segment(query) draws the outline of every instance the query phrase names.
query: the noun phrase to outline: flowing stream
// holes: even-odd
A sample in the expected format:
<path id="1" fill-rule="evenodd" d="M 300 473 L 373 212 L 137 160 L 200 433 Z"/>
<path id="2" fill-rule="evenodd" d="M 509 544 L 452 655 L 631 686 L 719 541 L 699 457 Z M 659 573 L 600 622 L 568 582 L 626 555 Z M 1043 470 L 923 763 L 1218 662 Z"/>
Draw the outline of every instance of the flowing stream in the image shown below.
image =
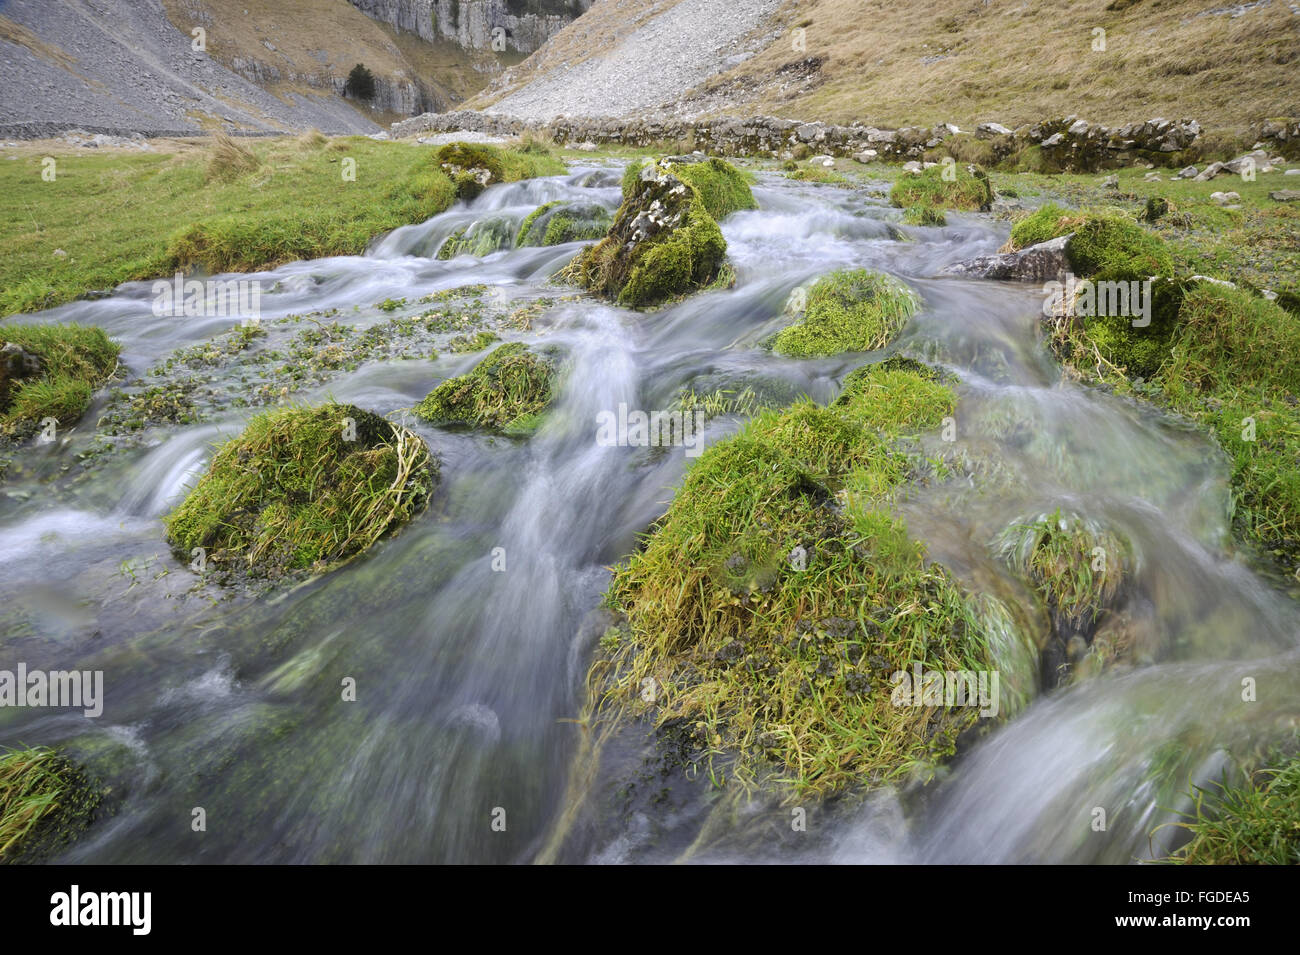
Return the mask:
<path id="1" fill-rule="evenodd" d="M 267 349 L 290 333 L 276 318 L 332 310 L 362 328 L 421 311 L 420 296 L 481 282 L 498 305 L 553 300 L 530 328 L 502 336 L 563 348 L 564 370 L 555 411 L 526 442 L 437 429 L 405 416 L 443 462 L 432 508 L 358 560 L 320 578 L 257 595 L 204 584 L 165 544 L 160 518 L 206 465 L 213 441 L 236 434 L 255 409 L 228 410 L 201 423 L 154 428 L 142 445 L 79 462 L 92 443 L 97 407 L 63 440 L 22 450 L 23 471 L 0 487 L 0 667 L 103 670 L 106 703 L 99 719 L 57 709 L 0 709 L 0 743 L 65 744 L 113 786 L 113 812 L 59 857 L 64 862 L 460 862 L 733 860 L 878 862 L 1135 861 L 1165 852 L 1189 783 L 1216 779 L 1232 754 L 1277 738 L 1300 714 L 1295 598 L 1234 554 L 1229 533 L 1227 463 L 1208 438 L 1156 410 L 1068 382 L 1038 338 L 1041 289 L 938 275 L 944 265 L 997 249 L 1007 226 L 976 216 L 952 216 L 948 227 L 906 228 L 879 191 L 849 190 L 760 176 L 757 209 L 722 223 L 738 282 L 654 312 L 622 311 L 548 281 L 581 247 L 527 248 L 439 262 L 434 253 L 452 231 L 496 217 L 516 225 L 539 204 L 559 198 L 617 206 L 619 169 L 582 166 L 567 176 L 494 187 L 472 202 L 377 240 L 366 255 L 299 262 L 259 275 Z M 913 534 L 968 585 L 1031 609 L 1027 591 L 989 551 L 1005 527 L 1060 508 L 1119 528 L 1133 542 L 1138 666 L 1041 694 L 961 754 L 932 784 L 811 813 L 807 832 L 790 833 L 789 810 L 756 802 L 721 812 L 707 779 L 677 780 L 658 814 L 648 804 L 617 811 L 611 793 L 643 754 L 643 739 L 629 739 L 588 778 L 581 773 L 579 712 L 609 570 L 662 511 L 690 460 L 681 448 L 602 447 L 594 440 L 600 411 L 673 408 L 681 391 L 743 390 L 780 405 L 803 393 L 826 402 L 852 368 L 879 355 L 791 361 L 763 349 L 793 288 L 843 266 L 882 269 L 907 281 L 925 301 L 894 350 L 940 362 L 959 376 L 955 443 L 927 437 L 929 450 L 967 455 L 975 476 L 922 485 L 900 504 Z M 128 372 L 139 376 L 173 351 L 223 334 L 239 319 L 156 317 L 149 282 L 18 320 L 97 324 L 121 343 Z M 440 350 L 440 357 L 368 362 L 294 394 L 294 401 L 345 400 L 384 415 L 400 412 L 483 356 Z M 730 414 L 711 420 L 707 442 L 733 432 L 743 419 Z M 388 297 L 412 303 L 391 314 L 374 307 Z M 1243 678 L 1256 682 L 1256 702 L 1242 701 Z M 344 679 L 355 680 L 356 701 L 341 699 Z M 202 807 L 207 831 L 191 826 Z M 577 799 L 586 807 L 562 825 Z"/>

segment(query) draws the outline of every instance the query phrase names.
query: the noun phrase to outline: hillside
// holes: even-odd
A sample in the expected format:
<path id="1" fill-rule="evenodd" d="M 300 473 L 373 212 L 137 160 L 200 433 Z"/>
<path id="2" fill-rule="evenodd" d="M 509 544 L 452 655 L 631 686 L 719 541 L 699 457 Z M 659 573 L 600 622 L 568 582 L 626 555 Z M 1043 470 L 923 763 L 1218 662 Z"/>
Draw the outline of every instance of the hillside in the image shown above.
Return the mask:
<path id="1" fill-rule="evenodd" d="M 253 5 L 244 0 L 13 0 L 0 6 L 0 122 L 13 137 L 41 131 L 57 115 L 57 125 L 149 132 L 181 132 L 223 127 L 251 132 L 316 127 L 332 133 L 379 131 L 380 125 L 420 112 L 444 110 L 480 90 L 491 77 L 534 50 L 590 6 L 590 0 L 288 0 Z M 342 98 L 349 71 L 360 62 L 375 75 L 374 96 L 364 103 Z M 192 49 L 194 30 L 203 29 L 205 50 Z"/>
<path id="2" fill-rule="evenodd" d="M 1212 127 L 1236 127 L 1273 116 L 1300 114 L 1300 4 L 1279 0 L 1230 5 L 1182 0 L 977 0 L 925 5 L 862 0 L 803 0 L 780 5 L 763 0 L 718 3 L 712 0 L 609 0 L 596 6 L 469 105 L 540 120 L 599 106 L 599 115 L 627 115 L 647 108 L 647 86 L 660 93 L 656 106 L 677 115 L 767 114 L 844 123 L 856 121 L 886 125 L 953 123 L 966 127 L 991 119 L 1011 126 L 1073 112 L 1100 123 L 1121 123 L 1150 116 L 1191 116 Z"/>

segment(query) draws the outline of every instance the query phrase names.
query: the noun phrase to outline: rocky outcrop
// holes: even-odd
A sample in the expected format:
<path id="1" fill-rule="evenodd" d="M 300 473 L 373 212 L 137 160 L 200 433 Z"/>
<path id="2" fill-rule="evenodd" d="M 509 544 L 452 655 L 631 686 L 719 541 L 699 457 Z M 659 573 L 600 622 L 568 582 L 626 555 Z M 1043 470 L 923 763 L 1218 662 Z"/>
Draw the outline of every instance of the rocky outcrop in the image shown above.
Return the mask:
<path id="1" fill-rule="evenodd" d="M 443 94 L 426 83 L 398 73 L 390 75 L 374 74 L 374 96 L 365 102 L 372 108 L 388 112 L 409 115 L 445 109 L 450 104 Z M 325 71 L 306 73 L 281 69 L 260 59 L 242 56 L 231 57 L 229 66 L 234 72 L 263 87 L 284 83 L 304 85 L 343 97 L 347 79 L 346 75 L 338 75 Z"/>
<path id="2" fill-rule="evenodd" d="M 1295 160 L 1300 159 L 1300 118 L 1278 118 L 1264 121 L 1255 131 L 1257 141 L 1262 147 L 1289 159 Z"/>
<path id="3" fill-rule="evenodd" d="M 588 9 L 594 0 L 350 0 L 351 4 L 371 18 L 416 35 L 429 42 L 439 39 L 449 40 L 468 50 L 503 52 L 494 45 L 494 39 L 507 50 L 522 53 L 531 53 Z"/>

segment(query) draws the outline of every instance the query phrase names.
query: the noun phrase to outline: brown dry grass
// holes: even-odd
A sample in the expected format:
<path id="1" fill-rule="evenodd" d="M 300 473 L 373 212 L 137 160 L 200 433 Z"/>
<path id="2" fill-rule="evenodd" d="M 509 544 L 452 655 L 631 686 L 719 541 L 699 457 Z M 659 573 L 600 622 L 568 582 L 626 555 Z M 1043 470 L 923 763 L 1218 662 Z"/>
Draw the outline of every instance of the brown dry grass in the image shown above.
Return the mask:
<path id="1" fill-rule="evenodd" d="M 924 4 L 877 0 L 799 0 L 786 5 L 770 26 L 780 37 L 751 59 L 714 78 L 684 104 L 706 113 L 760 113 L 844 123 L 856 121 L 885 126 L 953 122 L 966 129 L 988 119 L 1011 126 L 1074 113 L 1096 122 L 1118 124 L 1159 116 L 1196 118 L 1211 128 L 1237 129 L 1271 116 L 1300 115 L 1300 19 L 1283 2 L 1252 9 L 1239 16 L 1198 16 L 1229 4 L 1203 0 L 951 0 Z M 673 5 L 673 0 L 605 0 L 576 21 L 514 71 L 519 82 L 563 63 L 577 63 L 625 35 L 647 16 Z M 1094 27 L 1106 30 L 1106 51 L 1093 52 Z M 470 101 L 478 107 L 505 94 L 495 88 Z M 794 29 L 804 29 L 805 50 L 794 49 Z M 820 62 L 812 69 L 800 63 L 810 58 Z"/>
<path id="2" fill-rule="evenodd" d="M 1010 126 L 1075 113 L 1097 122 L 1117 124 L 1158 116 L 1196 118 L 1209 127 L 1234 128 L 1272 116 L 1300 114 L 1300 18 L 1279 2 L 1238 16 L 1198 16 L 1217 4 L 1182 0 L 1135 0 L 1119 11 L 1107 0 L 966 0 L 928 4 L 902 4 L 878 0 L 802 0 L 783 9 L 784 34 L 775 44 L 710 85 L 731 82 L 758 92 L 749 101 L 755 111 L 840 122 L 859 121 L 891 126 L 951 121 L 965 128 L 990 119 Z M 777 71 L 807 57 L 823 58 L 821 68 L 803 83 Z M 1106 51 L 1092 50 L 1095 27 L 1106 30 Z M 793 30 L 803 27 L 806 52 L 793 49 Z"/>

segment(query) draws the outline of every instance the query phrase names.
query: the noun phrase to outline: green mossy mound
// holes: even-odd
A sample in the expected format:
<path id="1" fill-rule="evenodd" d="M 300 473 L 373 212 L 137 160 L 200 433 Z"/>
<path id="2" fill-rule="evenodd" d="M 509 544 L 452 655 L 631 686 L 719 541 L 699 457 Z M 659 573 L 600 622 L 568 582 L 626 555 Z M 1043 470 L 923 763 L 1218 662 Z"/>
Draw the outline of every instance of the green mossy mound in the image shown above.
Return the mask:
<path id="1" fill-rule="evenodd" d="M 912 463 L 898 443 L 903 435 L 933 429 L 954 409 L 954 394 L 932 372 L 905 361 L 862 368 L 831 408 L 803 400 L 785 410 L 764 411 L 737 434 L 705 450 L 640 551 L 614 573 L 608 603 L 624 617 L 606 636 L 592 676 L 602 715 L 615 720 L 637 715 L 651 720 L 665 739 L 693 751 L 730 760 L 730 775 L 746 779 L 773 774 L 796 795 L 888 780 L 953 753 L 957 736 L 977 719 L 977 708 L 894 705 L 894 674 L 914 666 L 941 671 L 989 669 L 990 651 L 976 616 L 946 571 L 927 563 L 923 549 L 887 507 L 890 496 L 907 481 Z"/>
<path id="2" fill-rule="evenodd" d="M 1190 792 L 1195 805 L 1190 821 L 1177 824 L 1191 832 L 1191 840 L 1168 860 L 1175 863 L 1203 865 L 1300 865 L 1300 762 L 1300 757 L 1275 756 L 1273 767 L 1257 770 L 1236 784 L 1226 781 Z"/>
<path id="3" fill-rule="evenodd" d="M 1124 369 L 1135 378 L 1152 378 L 1168 358 L 1179 329 L 1181 304 L 1188 291 L 1199 283 L 1192 280 L 1157 278 L 1151 281 L 1149 325 L 1135 325 L 1132 315 L 1080 315 L 1064 314 L 1053 317 L 1050 331 L 1053 347 L 1059 358 L 1067 362 L 1098 363 Z"/>
<path id="4" fill-rule="evenodd" d="M 512 248 L 515 230 L 510 218 L 497 216 L 477 221 L 466 227 L 458 230 L 449 235 L 438 248 L 436 259 L 447 260 L 459 255 L 465 254 L 480 258 L 500 250 Z"/>
<path id="5" fill-rule="evenodd" d="M 1010 246 L 1017 250 L 1068 234 L 1073 234 L 1066 246 L 1067 259 L 1076 277 L 1101 280 L 1141 280 L 1155 276 L 1171 276 L 1174 272 L 1172 258 L 1162 238 L 1120 214 L 1102 211 L 1072 211 L 1048 204 L 1017 222 L 1012 228 Z"/>
<path id="6" fill-rule="evenodd" d="M 777 353 L 794 357 L 823 357 L 851 351 L 869 351 L 883 347 L 894 339 L 919 306 L 919 299 L 906 285 L 891 277 L 880 273 L 860 269 L 835 272 L 820 279 L 808 290 L 800 322 L 784 329 L 773 339 L 773 348 Z M 787 308 L 799 314 L 799 300 L 804 297 L 796 292 Z"/>
<path id="7" fill-rule="evenodd" d="M 358 407 L 333 402 L 317 407 L 299 407 L 273 411 L 253 419 L 242 434 L 216 450 L 209 468 L 183 502 L 164 518 L 169 540 L 187 563 L 195 548 L 204 548 L 206 563 L 219 571 L 245 577 L 276 578 L 293 571 L 320 572 L 354 557 L 409 520 L 426 504 L 437 476 L 437 463 L 420 437 Z"/>
<path id="8" fill-rule="evenodd" d="M 1052 628 L 1042 652 L 1042 675 L 1049 688 L 1067 680 L 1075 668 L 1084 673 L 1095 673 L 1117 660 L 1132 658 L 1131 635 L 1121 626 L 1117 613 L 1134 566 L 1132 546 L 1127 539 L 1094 523 L 1057 511 L 1011 526 L 995 544 L 995 549 L 1012 569 L 1021 574 L 1044 601 Z"/>
<path id="9" fill-rule="evenodd" d="M 1300 368 L 1300 322 L 1285 309 L 1245 289 L 1209 280 L 1175 280 L 1153 285 L 1157 314 L 1169 329 L 1163 344 L 1148 357 L 1122 349 L 1105 326 L 1094 322 L 1054 322 L 1051 339 L 1054 352 L 1078 374 L 1143 395 L 1206 426 L 1215 435 L 1232 464 L 1232 517 L 1238 533 L 1293 568 L 1300 565 Z M 1126 333 L 1136 338 L 1142 329 Z"/>
<path id="10" fill-rule="evenodd" d="M 75 424 L 90 404 L 93 392 L 111 376 L 116 368 L 120 348 L 99 328 L 75 325 L 25 325 L 7 324 L 0 327 L 0 437 L 18 440 L 28 437 L 40 430 L 42 419 L 55 418 L 61 426 Z"/>
<path id="11" fill-rule="evenodd" d="M 698 160 L 671 158 L 630 168 L 624 179 L 624 200 L 605 239 L 584 250 L 564 271 L 564 277 L 619 304 L 630 307 L 653 305 L 716 283 L 723 265 L 726 244 L 714 216 L 756 206 L 744 175 L 720 159 Z"/>
<path id="12" fill-rule="evenodd" d="M 942 163 L 916 173 L 906 173 L 897 180 L 890 191 L 890 202 L 898 208 L 925 207 L 971 211 L 988 211 L 994 199 L 994 190 L 985 171 L 979 165 L 958 163 Z M 945 172 L 952 178 L 945 178 Z"/>
<path id="13" fill-rule="evenodd" d="M 722 159 L 714 158 L 698 161 L 693 157 L 682 157 L 662 161 L 670 166 L 677 177 L 692 186 L 703 202 L 706 210 L 718 222 L 735 211 L 758 209 L 758 204 L 751 191 L 753 176 L 743 172 Z"/>
<path id="14" fill-rule="evenodd" d="M 453 142 L 440 147 L 433 154 L 438 167 L 451 181 L 459 198 L 468 200 L 474 198 L 490 185 L 564 173 L 566 168 L 562 162 L 549 154 L 533 151 L 516 151 L 479 143 Z"/>
<path id="15" fill-rule="evenodd" d="M 467 374 L 445 381 L 430 393 L 414 410 L 416 415 L 435 424 L 485 428 L 509 434 L 528 434 L 537 428 L 543 413 L 553 399 L 556 367 L 552 357 L 532 353 L 523 343 L 508 343 L 497 348 L 481 361 Z"/>
<path id="16" fill-rule="evenodd" d="M 45 747 L 0 750 L 0 863 L 6 864 L 39 862 L 74 840 L 91 824 L 103 799 L 104 792 L 81 768 L 57 752 Z"/>
<path id="17" fill-rule="evenodd" d="M 586 203 L 568 202 L 557 200 L 540 206 L 527 217 L 520 227 L 516 243 L 518 247 L 535 246 L 552 246 L 575 241 L 592 241 L 601 239 L 611 226 L 613 218 L 610 212 L 602 206 Z"/>

